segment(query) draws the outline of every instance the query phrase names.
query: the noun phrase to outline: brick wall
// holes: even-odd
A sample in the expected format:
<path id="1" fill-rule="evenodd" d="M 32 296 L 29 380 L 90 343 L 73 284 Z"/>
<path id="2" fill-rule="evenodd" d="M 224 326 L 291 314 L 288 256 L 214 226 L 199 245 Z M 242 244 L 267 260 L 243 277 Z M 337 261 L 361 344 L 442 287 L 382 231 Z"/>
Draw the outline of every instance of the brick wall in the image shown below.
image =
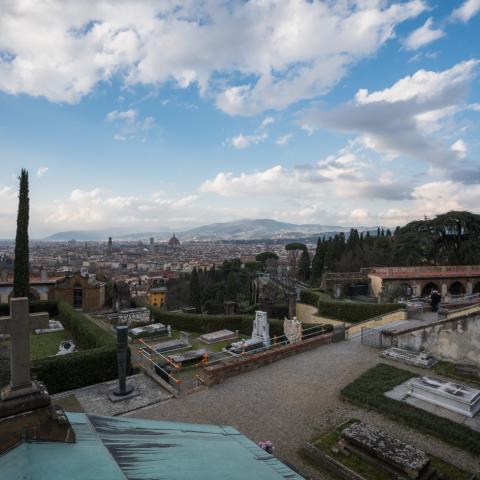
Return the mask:
<path id="1" fill-rule="evenodd" d="M 273 362 L 292 355 L 313 349 L 318 346 L 332 343 L 333 334 L 326 334 L 305 340 L 299 343 L 282 346 L 273 347 L 266 351 L 234 358 L 226 363 L 222 363 L 210 366 L 203 367 L 202 377 L 208 386 L 219 383 L 230 377 L 267 365 Z"/>

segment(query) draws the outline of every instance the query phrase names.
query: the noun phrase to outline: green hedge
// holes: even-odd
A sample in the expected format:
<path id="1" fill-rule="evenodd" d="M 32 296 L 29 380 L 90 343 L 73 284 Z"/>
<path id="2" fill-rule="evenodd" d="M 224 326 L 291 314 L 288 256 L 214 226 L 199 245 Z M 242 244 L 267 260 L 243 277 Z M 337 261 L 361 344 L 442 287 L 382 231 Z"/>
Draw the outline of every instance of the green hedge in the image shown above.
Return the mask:
<path id="1" fill-rule="evenodd" d="M 380 412 L 391 419 L 397 421 L 423 433 L 436 437 L 445 442 L 476 455 L 480 455 L 480 432 L 476 432 L 466 426 L 438 416 L 405 403 L 385 397 L 384 393 L 415 376 L 413 372 L 397 368 L 384 364 L 378 364 L 363 374 L 341 391 L 342 396 L 359 406 L 371 408 Z"/>
<path id="2" fill-rule="evenodd" d="M 76 311 L 69 305 L 63 302 L 59 302 L 58 307 L 60 320 L 66 329 L 70 331 L 76 344 L 81 350 L 71 354 L 40 359 L 32 362 L 32 373 L 36 378 L 44 383 L 51 394 L 82 387 L 105 381 L 111 380 L 117 377 L 116 344 L 115 338 L 110 335 L 80 312 Z M 130 367 L 130 351 L 129 349 L 128 368 Z"/>
<path id="3" fill-rule="evenodd" d="M 234 331 L 238 330 L 240 334 L 251 335 L 252 331 L 254 316 L 250 315 L 232 315 L 228 316 L 222 315 L 208 315 L 184 313 L 175 313 L 162 311 L 156 307 L 152 307 L 141 300 L 134 300 L 136 306 L 147 306 L 151 311 L 155 322 L 167 325 L 171 325 L 172 329 L 179 330 L 185 330 L 190 332 L 205 333 L 209 333 L 217 330 L 226 329 Z M 283 320 L 268 319 L 270 336 L 282 336 L 284 333 Z M 302 328 L 308 328 L 314 326 L 313 324 L 304 324 Z M 334 328 L 330 325 L 326 327 L 327 333 Z"/>
<path id="4" fill-rule="evenodd" d="M 57 317 L 59 313 L 58 308 L 58 301 L 31 301 L 29 304 L 30 313 L 48 312 L 51 317 Z M 8 316 L 10 313 L 10 307 L 8 303 L 2 303 L 0 306 L 0 316 Z"/>
<path id="5" fill-rule="evenodd" d="M 318 292 L 311 290 L 301 290 L 300 295 L 300 302 L 303 303 L 314 306 L 317 306 L 319 300 L 320 300 L 321 296 L 320 292 Z"/>
<path id="6" fill-rule="evenodd" d="M 325 301 L 319 300 L 317 304 L 318 311 L 318 315 L 340 320 L 349 323 L 356 323 L 404 308 L 404 304 L 394 303 L 389 303 L 379 304 L 356 302 Z"/>

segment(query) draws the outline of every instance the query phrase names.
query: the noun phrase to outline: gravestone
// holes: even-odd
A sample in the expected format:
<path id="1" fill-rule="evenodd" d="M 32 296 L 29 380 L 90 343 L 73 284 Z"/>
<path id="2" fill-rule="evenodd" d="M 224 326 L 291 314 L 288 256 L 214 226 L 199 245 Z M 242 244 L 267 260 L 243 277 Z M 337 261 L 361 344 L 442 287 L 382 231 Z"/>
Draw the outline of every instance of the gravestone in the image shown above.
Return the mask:
<path id="1" fill-rule="evenodd" d="M 300 322 L 299 322 L 295 316 L 292 320 L 285 318 L 284 321 L 284 333 L 289 343 L 299 343 L 302 339 L 302 326 Z"/>
<path id="2" fill-rule="evenodd" d="M 191 347 L 190 338 L 190 334 L 182 331 L 179 339 L 175 339 L 163 342 L 157 344 L 152 347 L 157 353 L 164 353 L 168 352 L 187 348 Z"/>
<path id="3" fill-rule="evenodd" d="M 392 467 L 396 470 L 405 474 L 410 478 L 415 479 L 428 470 L 430 461 L 425 452 L 413 446 L 391 436 L 379 429 L 362 423 L 355 423 L 342 431 L 342 437 L 347 443 L 347 448 L 363 457 L 377 459 L 387 467 Z"/>
<path id="4" fill-rule="evenodd" d="M 464 385 L 426 376 L 414 378 L 408 382 L 408 395 L 412 397 L 444 408 L 468 417 L 474 417 L 480 410 L 480 390 Z"/>
<path id="5" fill-rule="evenodd" d="M 40 334 L 51 333 L 59 331 L 63 331 L 64 329 L 63 325 L 59 321 L 55 320 L 49 320 L 48 322 L 48 326 L 47 328 L 43 328 L 35 329 L 35 334 Z"/>
<path id="6" fill-rule="evenodd" d="M 255 316 L 251 338 L 257 341 L 262 341 L 264 346 L 266 347 L 270 346 L 270 340 L 268 320 L 267 316 L 267 312 L 263 311 L 256 311 Z"/>
<path id="7" fill-rule="evenodd" d="M 382 357 L 400 361 L 409 364 L 426 368 L 430 368 L 436 363 L 437 363 L 430 352 L 415 352 L 398 348 L 391 348 L 386 350 L 382 353 Z"/>
<path id="8" fill-rule="evenodd" d="M 267 312 L 262 311 L 256 311 L 255 319 L 253 325 L 252 335 L 250 339 L 243 340 L 235 342 L 228 346 L 224 349 L 234 355 L 239 355 L 248 352 L 255 352 L 270 346 L 269 324 L 268 326 Z"/>
<path id="9" fill-rule="evenodd" d="M 129 334 L 132 338 L 136 338 L 144 336 L 166 336 L 166 335 L 170 336 L 168 327 L 163 324 L 159 323 L 154 323 L 146 326 L 134 328 L 130 330 Z"/>
<path id="10" fill-rule="evenodd" d="M 204 359 L 206 355 L 210 352 L 206 349 L 198 349 L 196 350 L 192 350 L 181 353 L 174 355 L 168 356 L 169 360 L 176 364 L 182 365 L 196 361 Z"/>
<path id="11" fill-rule="evenodd" d="M 11 377 L 9 385 L 3 388 L 0 393 L 0 418 L 22 412 L 50 405 L 50 399 L 48 393 L 43 384 L 31 380 L 30 371 L 30 332 L 36 329 L 48 327 L 49 313 L 43 313 L 29 314 L 29 299 L 23 297 L 10 299 L 10 316 L 0 318 L 0 333 L 10 335 L 10 363 Z"/>
<path id="12" fill-rule="evenodd" d="M 197 339 L 203 343 L 212 344 L 217 343 L 237 338 L 238 334 L 232 331 L 225 329 L 221 330 L 205 334 L 204 334 Z"/>

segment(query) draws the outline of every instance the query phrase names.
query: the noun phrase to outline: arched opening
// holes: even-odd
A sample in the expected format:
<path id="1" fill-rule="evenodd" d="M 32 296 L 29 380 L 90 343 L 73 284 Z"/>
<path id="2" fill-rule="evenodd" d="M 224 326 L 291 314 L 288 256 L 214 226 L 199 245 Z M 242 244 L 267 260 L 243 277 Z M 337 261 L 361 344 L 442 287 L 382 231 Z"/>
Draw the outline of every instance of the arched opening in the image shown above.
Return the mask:
<path id="1" fill-rule="evenodd" d="M 466 292 L 464 285 L 460 282 L 459 281 L 455 281 L 449 286 L 448 290 L 451 295 L 464 295 Z"/>
<path id="2" fill-rule="evenodd" d="M 412 286 L 408 283 L 407 283 L 404 282 L 399 285 L 399 289 L 403 297 L 408 298 L 412 296 L 413 294 L 413 290 Z"/>
<path id="3" fill-rule="evenodd" d="M 432 292 L 434 290 L 440 291 L 440 289 L 438 285 L 436 283 L 432 282 L 429 282 L 423 287 L 422 292 L 422 296 L 429 296 Z"/>
<path id="4" fill-rule="evenodd" d="M 476 282 L 478 283 L 474 284 L 472 291 L 473 294 L 479 294 L 480 292 L 480 282 Z"/>
<path id="5" fill-rule="evenodd" d="M 81 285 L 79 284 L 75 284 L 73 288 L 73 307 L 76 309 L 82 309 L 83 307 L 83 290 Z"/>

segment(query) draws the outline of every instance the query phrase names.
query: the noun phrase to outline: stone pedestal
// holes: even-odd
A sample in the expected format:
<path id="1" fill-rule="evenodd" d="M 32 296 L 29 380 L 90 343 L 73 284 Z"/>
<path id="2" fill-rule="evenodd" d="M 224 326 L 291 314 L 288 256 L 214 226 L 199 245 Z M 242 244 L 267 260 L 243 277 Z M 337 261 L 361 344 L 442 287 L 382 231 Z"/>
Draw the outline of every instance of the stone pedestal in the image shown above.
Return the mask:
<path id="1" fill-rule="evenodd" d="M 20 388 L 13 389 L 10 385 L 3 388 L 0 394 L 0 418 L 3 418 L 36 409 L 49 406 L 51 402 L 48 392 L 44 385 L 39 382 L 31 382 L 31 385 Z"/>

